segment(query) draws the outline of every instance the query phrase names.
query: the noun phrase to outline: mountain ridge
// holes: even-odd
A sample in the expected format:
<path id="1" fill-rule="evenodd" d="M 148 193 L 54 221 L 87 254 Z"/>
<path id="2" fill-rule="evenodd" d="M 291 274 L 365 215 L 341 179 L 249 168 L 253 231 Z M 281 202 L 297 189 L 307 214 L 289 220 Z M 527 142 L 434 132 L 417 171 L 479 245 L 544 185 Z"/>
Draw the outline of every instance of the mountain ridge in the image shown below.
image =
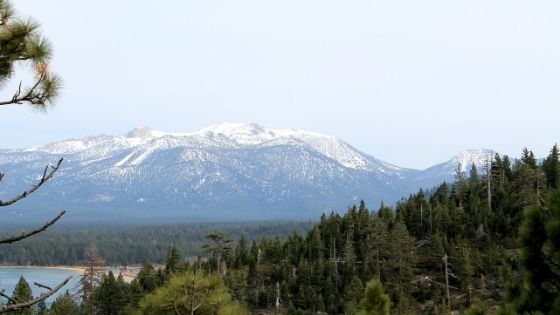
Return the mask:
<path id="1" fill-rule="evenodd" d="M 369 203 L 394 203 L 402 197 L 421 188 L 430 188 L 444 181 L 452 180 L 457 161 L 468 162 L 473 160 L 479 168 L 485 157 L 494 152 L 487 150 L 465 151 L 448 161 L 423 170 L 400 167 L 380 160 L 355 148 L 338 137 L 297 129 L 271 129 L 255 124 L 219 123 L 193 133 L 167 133 L 144 127 L 137 128 L 125 134 L 112 136 L 102 135 L 77 139 L 70 139 L 25 149 L 3 150 L 0 159 L 0 169 L 9 176 L 0 187 L 0 200 L 32 183 L 46 163 L 64 157 L 66 162 L 51 183 L 23 203 L 23 207 L 30 208 L 41 205 L 85 209 L 80 213 L 85 219 L 94 213 L 157 216 L 203 216 L 213 218 L 235 217 L 250 219 L 313 217 L 322 212 L 341 209 L 362 199 Z"/>

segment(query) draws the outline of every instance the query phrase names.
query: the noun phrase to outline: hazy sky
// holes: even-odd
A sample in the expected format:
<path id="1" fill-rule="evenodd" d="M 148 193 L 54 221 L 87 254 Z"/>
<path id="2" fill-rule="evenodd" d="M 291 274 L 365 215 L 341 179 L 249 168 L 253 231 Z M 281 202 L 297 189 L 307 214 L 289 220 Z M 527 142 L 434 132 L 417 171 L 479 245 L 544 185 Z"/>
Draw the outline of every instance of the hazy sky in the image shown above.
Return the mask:
<path id="1" fill-rule="evenodd" d="M 22 147 L 86 135 L 123 133 L 138 126 L 147 126 L 165 131 L 182 132 L 194 131 L 219 121 L 254 122 L 272 128 L 298 128 L 336 135 L 358 148 L 383 160 L 402 166 L 421 168 L 446 160 L 459 151 L 469 148 L 489 148 L 517 156 L 525 145 L 543 157 L 560 138 L 560 1 L 448 1 L 355 1 L 265 0 L 245 1 L 180 0 L 136 1 L 17 0 L 13 2 L 21 16 L 35 18 L 41 22 L 43 32 L 55 45 L 55 58 L 51 68 L 65 79 L 65 88 L 55 108 L 45 115 L 24 107 L 0 108 L 2 132 L 0 148 Z M 0 94 L 5 98 L 10 92 L 4 87 Z"/>

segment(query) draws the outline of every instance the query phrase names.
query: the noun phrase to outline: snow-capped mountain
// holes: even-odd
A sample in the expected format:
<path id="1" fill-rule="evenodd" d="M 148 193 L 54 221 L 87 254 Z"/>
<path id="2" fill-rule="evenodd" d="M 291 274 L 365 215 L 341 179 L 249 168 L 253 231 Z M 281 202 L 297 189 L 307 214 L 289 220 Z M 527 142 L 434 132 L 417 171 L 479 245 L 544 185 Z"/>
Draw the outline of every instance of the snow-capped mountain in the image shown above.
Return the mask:
<path id="1" fill-rule="evenodd" d="M 420 188 L 431 187 L 452 178 L 457 163 L 482 165 L 490 151 L 465 151 L 449 161 L 423 171 L 403 168 L 381 161 L 356 149 L 337 137 L 295 129 L 270 129 L 254 124 L 220 123 L 193 133 L 167 133 L 145 128 L 138 128 L 124 135 L 110 136 L 104 135 L 79 139 L 72 139 L 32 148 L 0 151 L 0 170 L 7 174 L 0 186 L 0 199 L 4 199 L 25 188 L 40 176 L 46 163 L 53 163 L 61 157 L 65 158 L 62 168 L 51 181 L 31 197 L 10 208 L 23 215 L 35 212 L 18 212 L 22 207 L 30 209 L 61 208 L 74 209 L 82 218 L 104 215 L 159 217 L 194 217 L 218 219 L 314 218 L 321 212 L 341 209 L 362 199 L 375 206 L 381 202 L 391 203 Z"/>
<path id="2" fill-rule="evenodd" d="M 433 183 L 440 183 L 447 180 L 452 181 L 457 172 L 457 167 L 460 166 L 460 171 L 466 174 L 467 176 L 473 164 L 475 165 L 479 172 L 483 171 L 489 160 L 493 157 L 496 152 L 491 150 L 475 149 L 469 149 L 461 152 L 446 162 L 435 165 L 422 171 L 416 176 L 411 179 L 413 183 L 420 183 L 425 185 L 421 187 L 426 187 L 426 184 Z"/>

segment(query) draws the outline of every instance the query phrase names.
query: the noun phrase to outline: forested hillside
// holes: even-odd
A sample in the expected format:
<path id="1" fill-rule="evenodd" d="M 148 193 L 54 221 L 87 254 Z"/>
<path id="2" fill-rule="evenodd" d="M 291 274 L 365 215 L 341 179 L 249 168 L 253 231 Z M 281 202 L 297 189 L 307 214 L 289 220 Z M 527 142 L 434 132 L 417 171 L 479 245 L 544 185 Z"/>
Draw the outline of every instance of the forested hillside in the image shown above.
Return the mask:
<path id="1" fill-rule="evenodd" d="M 147 261 L 136 280 L 129 284 L 110 275 L 103 276 L 91 296 L 82 299 L 76 309 L 97 309 L 99 314 L 143 313 L 149 314 L 239 314 L 250 312 L 257 314 L 388 314 L 447 314 L 451 312 L 473 314 L 557 314 L 560 310 L 560 297 L 558 289 L 560 281 L 560 189 L 560 164 L 556 145 L 544 162 L 538 163 L 531 151 L 524 150 L 520 159 L 513 161 L 506 156 L 496 155 L 484 174 L 479 174 L 474 166 L 468 175 L 458 171 L 454 184 L 445 183 L 429 191 L 421 191 L 402 199 L 393 209 L 382 205 L 373 211 L 364 203 L 351 207 L 344 214 L 332 213 L 324 216 L 306 234 L 294 233 L 285 238 L 270 236 L 249 243 L 244 236 L 232 244 L 230 231 L 209 233 L 201 250 L 211 256 L 193 263 L 185 262 L 176 248 L 172 246 L 165 257 L 165 269 L 157 270 Z M 208 307 L 207 311 L 194 312 L 195 304 Z M 211 297 L 203 292 L 220 292 L 219 296 Z M 106 296 L 119 296 L 107 301 Z M 224 303 L 213 304 L 216 299 Z"/>
<path id="2" fill-rule="evenodd" d="M 544 310 L 546 314 L 554 308 L 553 304 L 558 298 L 558 229 L 560 205 L 558 201 L 559 173 L 558 151 L 556 145 L 546 159 L 539 166 L 532 152 L 524 150 L 520 160 L 512 161 L 506 156 L 496 155 L 488 173 L 480 175 L 474 166 L 468 175 L 458 171 L 455 184 L 444 183 L 428 193 L 421 191 L 402 200 L 393 209 L 382 206 L 372 213 L 363 203 L 350 209 L 343 215 L 336 214 L 324 215 L 321 220 L 306 236 L 292 235 L 286 240 L 268 239 L 252 245 L 238 244 L 230 263 L 234 269 L 227 278 L 236 295 L 253 308 L 269 308 L 275 306 L 276 286 L 280 287 L 281 300 L 290 308 L 331 313 L 353 313 L 360 303 L 364 285 L 373 278 L 380 279 L 391 298 L 394 313 L 446 312 L 446 309 L 463 310 L 476 304 L 487 309 L 494 309 L 508 301 L 516 301 L 519 310 Z M 537 296 L 542 293 L 546 300 Z"/>

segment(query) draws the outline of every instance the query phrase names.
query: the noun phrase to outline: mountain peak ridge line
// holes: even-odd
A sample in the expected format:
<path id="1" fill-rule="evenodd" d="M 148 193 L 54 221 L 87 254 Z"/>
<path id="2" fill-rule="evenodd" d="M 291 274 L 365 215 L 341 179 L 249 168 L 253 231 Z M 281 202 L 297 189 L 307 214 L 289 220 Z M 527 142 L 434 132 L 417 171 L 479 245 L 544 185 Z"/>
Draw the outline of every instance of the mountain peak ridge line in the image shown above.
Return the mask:
<path id="1" fill-rule="evenodd" d="M 85 219 L 100 213 L 108 216 L 193 216 L 215 218 L 267 219 L 272 218 L 314 218 L 320 213 L 344 209 L 349 205 L 363 199 L 370 204 L 393 204 L 403 197 L 420 189 L 429 189 L 445 181 L 452 181 L 458 161 L 462 163 L 464 171 L 472 163 L 481 168 L 493 150 L 469 150 L 457 155 L 450 160 L 422 170 L 400 167 L 380 160 L 359 150 L 337 137 L 298 129 L 270 129 L 256 124 L 218 123 L 192 133 L 167 133 L 144 127 L 137 128 L 127 133 L 113 136 L 105 135 L 65 140 L 41 146 L 14 150 L 3 150 L 0 156 L 0 170 L 9 175 L 3 182 L 0 199 L 17 192 L 32 183 L 41 172 L 45 164 L 64 157 L 65 161 L 57 177 L 50 182 L 48 189 L 43 189 L 21 204 L 25 207 L 52 208 L 84 209 L 78 213 Z"/>
<path id="2" fill-rule="evenodd" d="M 339 137 L 332 135 L 294 128 L 286 129 L 278 129 L 268 128 L 256 123 L 250 123 L 228 122 L 223 121 L 209 126 L 193 132 L 165 132 L 145 126 L 137 127 L 128 132 L 122 134 L 112 135 L 103 134 L 79 138 L 71 138 L 52 142 L 48 144 L 19 149 L 4 149 L 8 151 L 48 151 L 53 145 L 58 146 L 64 144 L 73 145 L 74 150 L 87 149 L 87 145 L 83 143 L 93 143 L 96 139 L 101 141 L 117 137 L 142 140 L 130 141 L 137 144 L 144 142 L 164 137 L 174 137 L 179 138 L 184 137 L 207 136 L 223 137 L 236 141 L 241 145 L 254 145 L 280 138 L 297 138 L 300 136 L 323 138 L 341 142 L 362 154 L 375 158 L 375 156 L 354 147 Z M 470 160 L 481 160 L 472 156 L 486 156 L 497 152 L 491 149 L 475 148 L 462 150 L 450 158 L 447 162 L 455 160 L 469 161 Z M 423 169 L 403 166 L 398 166 L 388 162 L 383 162 L 397 169 L 425 170 L 434 166 L 431 166 Z M 463 164 L 463 168 L 470 165 Z M 66 152 L 59 152 L 63 154 Z"/>

